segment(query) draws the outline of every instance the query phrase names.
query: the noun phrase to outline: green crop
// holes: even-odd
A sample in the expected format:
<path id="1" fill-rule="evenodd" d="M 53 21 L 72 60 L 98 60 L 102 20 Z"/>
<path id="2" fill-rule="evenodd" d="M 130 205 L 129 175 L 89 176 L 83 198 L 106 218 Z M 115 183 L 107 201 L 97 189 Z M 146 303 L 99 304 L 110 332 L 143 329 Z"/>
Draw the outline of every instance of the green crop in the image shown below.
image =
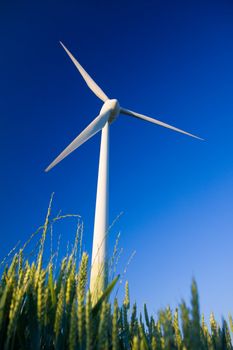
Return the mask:
<path id="1" fill-rule="evenodd" d="M 136 304 L 130 304 L 130 295 L 128 282 L 125 287 L 125 296 L 121 306 L 116 298 L 112 303 L 109 298 L 112 290 L 118 282 L 118 276 L 113 280 L 95 304 L 92 303 L 92 297 L 88 287 L 88 255 L 84 252 L 80 255 L 81 250 L 77 236 L 71 253 L 62 260 L 55 274 L 55 263 L 52 257 L 46 265 L 44 261 L 44 251 L 47 232 L 52 221 L 50 218 L 51 204 L 45 222 L 41 228 L 42 232 L 35 261 L 27 260 L 24 255 L 25 246 L 16 253 L 7 267 L 5 258 L 2 264 L 3 270 L 0 283 L 0 350 L 35 350 L 44 349 L 93 350 L 97 349 L 102 350 L 124 350 L 128 349 L 139 350 L 206 350 L 232 350 L 231 334 L 233 327 L 232 317 L 229 318 L 230 329 L 225 319 L 220 326 L 216 321 L 214 315 L 210 315 L 209 327 L 200 313 L 197 286 L 194 279 L 191 288 L 191 303 L 190 307 L 183 301 L 173 312 L 169 307 L 159 312 L 157 316 L 150 315 L 145 304 L 143 313 L 138 313 Z M 111 263 L 113 271 L 113 262 L 117 255 L 116 250 Z M 57 220 L 62 217 L 56 217 L 53 222 Z"/>

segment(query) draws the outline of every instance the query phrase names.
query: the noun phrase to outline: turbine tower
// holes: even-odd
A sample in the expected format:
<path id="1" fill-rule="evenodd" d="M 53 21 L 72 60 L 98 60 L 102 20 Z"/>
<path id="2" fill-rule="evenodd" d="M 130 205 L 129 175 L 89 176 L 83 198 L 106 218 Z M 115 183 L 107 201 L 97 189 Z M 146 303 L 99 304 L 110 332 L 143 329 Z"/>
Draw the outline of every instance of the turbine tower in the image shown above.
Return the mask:
<path id="1" fill-rule="evenodd" d="M 107 284 L 108 275 L 107 266 L 107 242 L 108 220 L 108 193 L 109 171 L 109 132 L 110 126 L 117 118 L 121 114 L 127 115 L 133 117 L 155 124 L 192 137 L 197 139 L 204 140 L 199 137 L 153 118 L 132 111 L 121 107 L 116 99 L 110 99 L 94 81 L 65 46 L 60 42 L 62 46 L 82 76 L 88 86 L 97 97 L 104 102 L 99 114 L 71 143 L 45 170 L 47 172 L 76 149 L 97 133 L 102 130 L 99 161 L 98 178 L 95 214 L 94 231 L 92 253 L 92 260 L 90 284 L 91 293 L 95 301 L 105 288 Z"/>

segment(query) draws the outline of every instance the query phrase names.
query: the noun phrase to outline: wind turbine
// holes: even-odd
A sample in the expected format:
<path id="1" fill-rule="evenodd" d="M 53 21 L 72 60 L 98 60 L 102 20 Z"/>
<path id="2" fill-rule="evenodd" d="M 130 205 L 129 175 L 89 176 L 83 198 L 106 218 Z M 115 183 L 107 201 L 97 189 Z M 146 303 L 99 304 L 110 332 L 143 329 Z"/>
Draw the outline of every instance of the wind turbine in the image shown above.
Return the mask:
<path id="1" fill-rule="evenodd" d="M 100 150 L 97 189 L 95 214 L 94 231 L 92 253 L 92 262 L 90 284 L 91 293 L 97 296 L 103 291 L 107 284 L 107 242 L 108 220 L 108 193 L 109 171 L 109 127 L 117 118 L 121 114 L 131 116 L 175 131 L 192 137 L 197 139 L 204 140 L 199 137 L 153 118 L 131 111 L 120 106 L 117 99 L 110 99 L 88 74 L 63 43 L 60 43 L 80 73 L 88 86 L 97 97 L 104 102 L 99 114 L 63 151 L 45 170 L 47 172 L 76 149 L 97 133 L 102 130 Z"/>

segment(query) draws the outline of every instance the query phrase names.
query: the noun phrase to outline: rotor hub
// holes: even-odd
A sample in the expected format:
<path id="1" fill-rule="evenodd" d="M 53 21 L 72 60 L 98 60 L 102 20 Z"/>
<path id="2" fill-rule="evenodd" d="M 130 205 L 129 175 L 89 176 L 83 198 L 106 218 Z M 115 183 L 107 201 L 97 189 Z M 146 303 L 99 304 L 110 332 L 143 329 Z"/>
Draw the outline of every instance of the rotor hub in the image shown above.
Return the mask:
<path id="1" fill-rule="evenodd" d="M 110 110 L 110 116 L 108 120 L 110 124 L 116 119 L 120 112 L 120 107 L 119 103 L 117 99 L 108 99 L 104 104 L 101 110 L 102 111 L 104 112 L 108 110 L 109 112 Z"/>

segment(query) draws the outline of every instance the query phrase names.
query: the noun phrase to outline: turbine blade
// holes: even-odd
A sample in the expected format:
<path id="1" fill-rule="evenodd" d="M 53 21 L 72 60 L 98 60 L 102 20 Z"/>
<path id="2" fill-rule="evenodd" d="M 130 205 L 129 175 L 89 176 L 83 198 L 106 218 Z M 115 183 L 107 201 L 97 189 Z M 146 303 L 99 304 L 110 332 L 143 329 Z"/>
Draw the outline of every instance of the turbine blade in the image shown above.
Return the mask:
<path id="1" fill-rule="evenodd" d="M 121 108 L 120 112 L 123 114 L 135 117 L 136 118 L 144 120 L 161 126 L 172 130 L 178 132 L 192 137 L 200 140 L 204 140 L 204 139 L 187 132 L 175 127 L 165 123 L 153 118 L 137 113 L 127 109 Z"/>
<path id="2" fill-rule="evenodd" d="M 55 160 L 44 170 L 47 172 L 51 169 L 71 153 L 80 146 L 93 136 L 103 128 L 109 117 L 109 111 L 103 113 L 98 115 L 78 136 L 71 142 Z"/>
<path id="3" fill-rule="evenodd" d="M 76 67 L 79 71 L 89 88 L 91 89 L 94 94 L 104 102 L 109 99 L 108 98 L 107 96 L 102 90 L 94 81 L 90 76 L 84 69 L 71 53 L 65 46 L 61 41 L 60 43 L 61 45 L 64 49 L 70 58 L 73 62 Z"/>

